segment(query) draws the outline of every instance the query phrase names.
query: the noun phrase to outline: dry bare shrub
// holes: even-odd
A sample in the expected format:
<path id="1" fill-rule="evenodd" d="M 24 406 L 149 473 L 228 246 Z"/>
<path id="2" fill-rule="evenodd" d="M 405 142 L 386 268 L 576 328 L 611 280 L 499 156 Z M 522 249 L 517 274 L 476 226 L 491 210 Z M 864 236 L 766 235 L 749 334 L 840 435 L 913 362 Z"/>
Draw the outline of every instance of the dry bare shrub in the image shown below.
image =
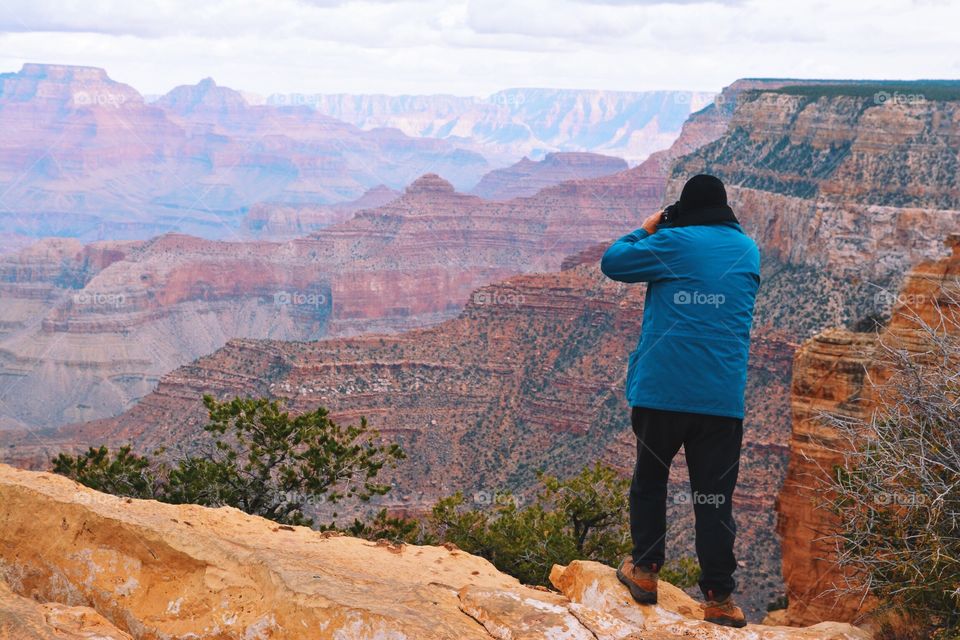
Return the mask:
<path id="1" fill-rule="evenodd" d="M 952 638 L 960 635 L 960 316 L 957 296 L 951 292 L 938 302 L 932 323 L 909 311 L 906 318 L 917 328 L 912 332 L 880 332 L 867 379 L 876 400 L 876 408 L 866 419 L 826 413 L 820 418 L 841 436 L 835 451 L 843 461 L 823 475 L 827 479 L 820 488 L 821 506 L 836 513 L 839 529 L 824 536 L 836 544 L 836 560 L 845 576 L 845 584 L 835 585 L 831 592 L 848 597 L 876 596 L 880 611 L 903 614 L 929 628 L 929 637 Z M 890 374 L 881 381 L 869 376 L 881 371 Z"/>

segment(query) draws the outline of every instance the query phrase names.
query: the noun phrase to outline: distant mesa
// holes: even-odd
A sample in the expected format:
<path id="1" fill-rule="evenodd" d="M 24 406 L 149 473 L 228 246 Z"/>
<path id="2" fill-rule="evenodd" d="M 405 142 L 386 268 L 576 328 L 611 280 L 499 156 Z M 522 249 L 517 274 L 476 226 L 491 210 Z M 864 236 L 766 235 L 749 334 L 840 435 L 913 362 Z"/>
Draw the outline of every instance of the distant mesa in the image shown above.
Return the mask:
<path id="1" fill-rule="evenodd" d="M 0 103 L 35 103 L 34 107 L 43 112 L 42 104 L 58 104 L 69 109 L 97 106 L 115 108 L 127 103 L 143 104 L 142 96 L 134 89 L 128 85 L 112 80 L 103 68 L 82 66 L 26 63 L 19 72 L 0 73 Z M 4 125 L 8 124 L 7 119 L 17 116 L 15 111 L 13 116 L 5 114 Z"/>
<path id="2" fill-rule="evenodd" d="M 18 75 L 22 77 L 63 81 L 78 80 L 94 80 L 104 82 L 111 82 L 105 70 L 97 67 L 33 63 L 25 63 Z"/>
<path id="3" fill-rule="evenodd" d="M 493 200 L 507 200 L 517 197 L 531 196 L 544 188 L 566 181 L 599 178 L 629 169 L 627 162 L 621 158 L 588 152 L 551 152 L 538 162 L 525 157 L 513 165 L 486 173 L 470 193 Z"/>
<path id="4" fill-rule="evenodd" d="M 439 194 L 443 193 L 450 194 L 457 192 L 451 183 L 434 173 L 428 173 L 418 178 L 405 189 L 405 194 L 425 194 L 430 193 Z"/>
<path id="5" fill-rule="evenodd" d="M 217 85 L 213 78 L 208 77 L 193 85 L 182 85 L 176 87 L 155 101 L 154 105 L 182 115 L 187 114 L 197 109 L 242 109 L 249 106 L 241 93 L 233 89 Z"/>

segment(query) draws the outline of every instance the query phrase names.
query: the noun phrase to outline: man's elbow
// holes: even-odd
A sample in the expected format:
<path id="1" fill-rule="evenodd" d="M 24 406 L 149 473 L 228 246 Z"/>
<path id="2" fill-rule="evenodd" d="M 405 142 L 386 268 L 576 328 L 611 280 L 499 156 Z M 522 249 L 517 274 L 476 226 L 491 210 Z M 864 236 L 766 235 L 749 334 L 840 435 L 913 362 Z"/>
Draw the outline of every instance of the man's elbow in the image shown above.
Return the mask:
<path id="1" fill-rule="evenodd" d="M 618 280 L 618 271 L 616 265 L 616 261 L 612 253 L 612 247 L 606 251 L 602 257 L 600 263 L 600 271 L 607 277 L 614 280 Z"/>

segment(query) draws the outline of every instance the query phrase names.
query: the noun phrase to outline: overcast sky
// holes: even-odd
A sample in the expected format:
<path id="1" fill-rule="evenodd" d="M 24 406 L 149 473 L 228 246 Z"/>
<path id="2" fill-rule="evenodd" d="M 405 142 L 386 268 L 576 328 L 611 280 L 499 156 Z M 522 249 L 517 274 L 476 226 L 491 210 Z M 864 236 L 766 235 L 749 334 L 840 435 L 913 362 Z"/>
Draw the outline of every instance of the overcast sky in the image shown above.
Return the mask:
<path id="1" fill-rule="evenodd" d="M 27 61 L 101 66 L 113 77 L 150 95 L 212 75 L 220 84 L 266 95 L 275 92 L 346 92 L 487 94 L 502 88 L 523 86 L 641 90 L 658 88 L 717 90 L 739 77 L 904 78 L 960 78 L 960 0 L 721 0 L 710 2 L 691 0 L 636 1 L 622 0 L 64 0 L 3 0 L 0 15 L 0 71 L 17 71 Z"/>

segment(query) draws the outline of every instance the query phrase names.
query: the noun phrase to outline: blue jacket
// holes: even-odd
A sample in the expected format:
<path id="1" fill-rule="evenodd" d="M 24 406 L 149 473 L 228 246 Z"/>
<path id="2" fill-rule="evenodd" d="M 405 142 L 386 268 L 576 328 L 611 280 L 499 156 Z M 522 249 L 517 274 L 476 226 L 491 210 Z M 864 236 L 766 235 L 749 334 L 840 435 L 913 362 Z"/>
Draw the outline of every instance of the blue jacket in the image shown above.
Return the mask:
<path id="1" fill-rule="evenodd" d="M 619 239 L 608 248 L 601 261 L 601 271 L 611 279 L 627 283 L 647 282 L 641 335 L 636 350 L 630 353 L 625 395 L 632 406 L 742 418 L 753 308 L 760 280 L 760 259 L 758 247 L 735 222 L 719 224 L 664 228 L 651 235 L 641 228 Z"/>

